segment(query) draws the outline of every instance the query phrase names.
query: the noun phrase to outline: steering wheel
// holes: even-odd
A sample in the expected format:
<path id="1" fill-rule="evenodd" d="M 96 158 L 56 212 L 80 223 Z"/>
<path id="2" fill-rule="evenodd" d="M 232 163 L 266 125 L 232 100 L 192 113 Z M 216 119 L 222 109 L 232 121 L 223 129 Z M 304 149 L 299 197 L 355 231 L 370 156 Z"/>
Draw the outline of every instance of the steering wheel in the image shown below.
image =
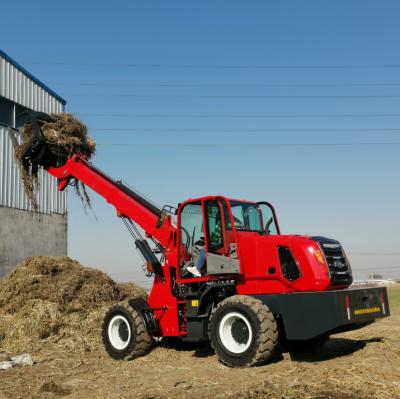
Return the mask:
<path id="1" fill-rule="evenodd" d="M 243 230 L 244 229 L 244 225 L 242 221 L 236 217 L 234 215 L 233 217 L 235 225 L 236 228 L 240 230 Z"/>

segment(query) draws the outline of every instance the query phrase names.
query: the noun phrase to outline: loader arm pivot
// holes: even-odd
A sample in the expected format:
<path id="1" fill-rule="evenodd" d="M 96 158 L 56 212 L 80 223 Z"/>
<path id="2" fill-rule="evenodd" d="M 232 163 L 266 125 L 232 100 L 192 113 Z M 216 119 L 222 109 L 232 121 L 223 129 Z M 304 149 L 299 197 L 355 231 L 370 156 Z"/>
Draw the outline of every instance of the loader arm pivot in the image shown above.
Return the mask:
<path id="1" fill-rule="evenodd" d="M 79 155 L 75 155 L 67 160 L 67 161 L 62 167 L 48 167 L 47 171 L 52 175 L 59 179 L 58 190 L 64 190 L 72 178 L 75 178 L 90 188 L 101 196 L 109 203 L 114 206 L 119 217 L 127 217 L 136 223 L 145 231 L 147 235 L 151 236 L 160 243 L 163 247 L 167 247 L 175 230 L 170 215 L 165 216 L 161 210 L 138 193 L 129 188 L 122 183 L 111 178 Z M 163 221 L 160 226 L 160 218 Z"/>

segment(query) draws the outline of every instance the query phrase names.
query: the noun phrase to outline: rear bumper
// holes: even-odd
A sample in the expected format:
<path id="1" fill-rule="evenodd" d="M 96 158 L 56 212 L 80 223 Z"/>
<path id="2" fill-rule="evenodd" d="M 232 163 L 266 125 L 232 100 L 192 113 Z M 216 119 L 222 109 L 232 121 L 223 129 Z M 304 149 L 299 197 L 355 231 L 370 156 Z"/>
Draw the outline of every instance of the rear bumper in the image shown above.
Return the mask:
<path id="1" fill-rule="evenodd" d="M 318 292 L 308 292 L 284 294 L 274 294 L 254 295 L 268 306 L 282 324 L 287 340 L 308 340 L 323 334 L 347 331 L 361 327 L 374 321 L 378 318 L 386 317 L 390 315 L 387 293 L 386 287 L 366 288 Z"/>

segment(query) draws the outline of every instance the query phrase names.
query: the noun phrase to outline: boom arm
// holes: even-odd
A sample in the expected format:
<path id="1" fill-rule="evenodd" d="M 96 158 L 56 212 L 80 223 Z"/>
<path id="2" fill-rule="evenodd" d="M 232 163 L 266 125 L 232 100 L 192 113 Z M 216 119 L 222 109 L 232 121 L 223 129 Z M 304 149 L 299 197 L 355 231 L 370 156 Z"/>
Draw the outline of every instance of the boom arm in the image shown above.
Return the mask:
<path id="1" fill-rule="evenodd" d="M 158 226 L 160 220 L 163 216 L 162 211 L 139 194 L 125 186 L 120 182 L 114 180 L 106 175 L 94 166 L 78 155 L 69 158 L 63 166 L 59 167 L 47 167 L 48 172 L 59 179 L 59 183 L 58 187 L 60 191 L 66 188 L 71 178 L 75 178 L 96 192 L 116 208 L 118 217 L 127 217 L 139 225 L 150 236 L 154 237 L 163 247 L 167 247 L 171 240 L 174 232 L 177 229 L 172 225 L 172 221 L 169 215 L 163 220 L 161 226 Z"/>

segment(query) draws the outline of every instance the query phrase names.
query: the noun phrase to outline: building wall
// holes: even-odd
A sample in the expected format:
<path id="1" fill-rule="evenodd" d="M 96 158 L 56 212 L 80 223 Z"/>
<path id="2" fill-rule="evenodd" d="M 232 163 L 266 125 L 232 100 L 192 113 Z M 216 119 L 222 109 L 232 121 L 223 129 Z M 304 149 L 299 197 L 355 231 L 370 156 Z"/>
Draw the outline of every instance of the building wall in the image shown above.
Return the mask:
<path id="1" fill-rule="evenodd" d="M 14 63 L 4 53 L 0 51 L 0 96 L 8 99 L 20 105 L 35 111 L 50 113 L 59 113 L 63 111 L 65 102 L 49 89 L 36 79 L 30 74 Z"/>
<path id="2" fill-rule="evenodd" d="M 32 211 L 33 209 L 32 205 L 29 201 L 23 187 L 19 165 L 15 162 L 15 150 L 12 142 L 10 138 L 8 129 L 4 126 L 0 125 L 0 206 Z M 67 210 L 67 193 L 57 191 L 57 179 L 46 172 L 42 169 L 39 170 L 39 188 L 36 196 L 38 205 L 38 212 L 49 214 L 55 213 L 60 214 L 65 214 Z M 21 139 L 17 130 L 12 129 L 10 134 L 14 134 L 19 143 Z"/>
<path id="3" fill-rule="evenodd" d="M 33 256 L 43 255 L 48 256 L 63 256 L 67 254 L 67 214 L 61 215 L 54 214 L 50 215 L 10 208 L 0 207 L 0 278 L 9 272 L 18 264 L 27 258 Z"/>
<path id="4" fill-rule="evenodd" d="M 38 208 L 36 212 L 27 198 L 22 182 L 20 169 L 15 160 L 13 143 L 9 135 L 10 128 L 17 141 L 21 141 L 20 133 L 17 128 L 22 127 L 27 120 L 26 109 L 48 113 L 59 113 L 64 111 L 65 101 L 44 84 L 15 62 L 6 54 L 0 50 L 0 277 L 12 269 L 19 263 L 28 257 L 40 255 L 67 255 L 67 192 L 58 192 L 56 179 L 43 170 L 39 170 L 39 189 L 37 195 Z"/>

